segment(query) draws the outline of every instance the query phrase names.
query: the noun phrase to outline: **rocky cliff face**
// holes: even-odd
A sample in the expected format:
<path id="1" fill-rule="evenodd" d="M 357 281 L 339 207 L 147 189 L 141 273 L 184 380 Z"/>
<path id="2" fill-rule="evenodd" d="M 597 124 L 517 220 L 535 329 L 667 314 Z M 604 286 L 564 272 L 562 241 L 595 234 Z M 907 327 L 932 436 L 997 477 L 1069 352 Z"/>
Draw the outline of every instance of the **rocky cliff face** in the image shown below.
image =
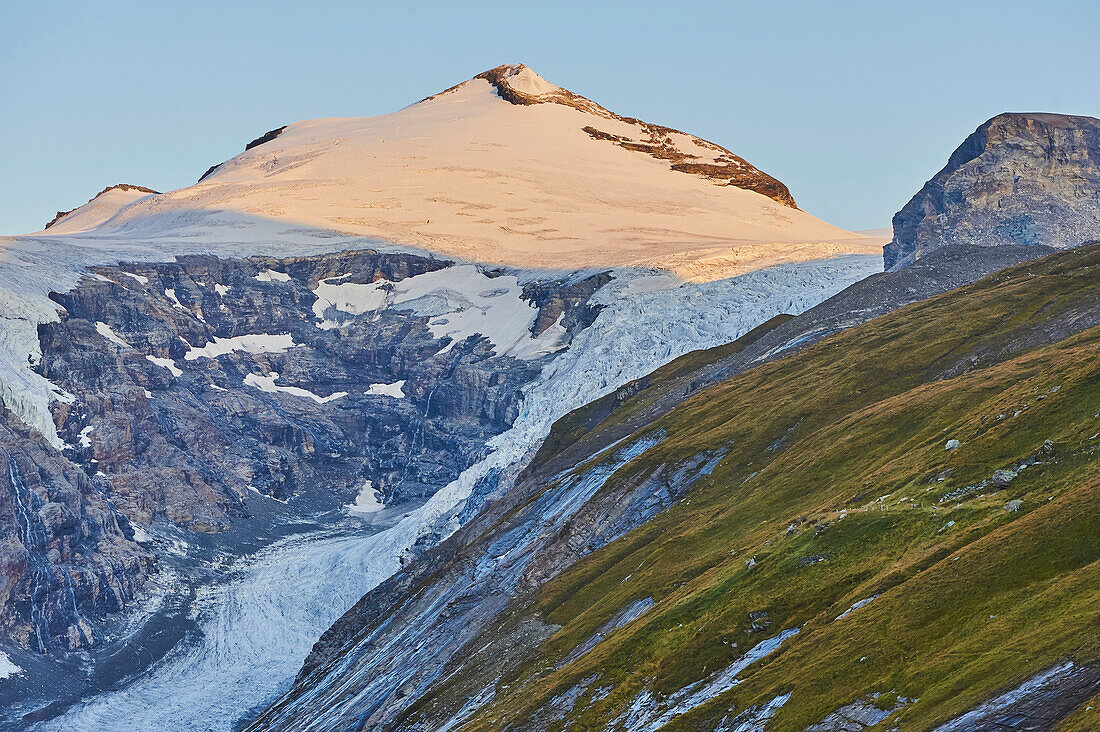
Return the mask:
<path id="1" fill-rule="evenodd" d="M 94 646 L 111 632 L 105 622 L 133 601 L 173 527 L 218 535 L 257 512 L 257 500 L 292 517 L 364 503 L 360 509 L 416 503 L 451 481 L 485 452 L 485 442 L 513 423 L 522 387 L 599 312 L 587 299 L 608 280 L 607 274 L 517 284 L 514 275 L 412 255 L 360 251 L 291 259 L 185 256 L 172 263 L 100 266 L 74 290 L 51 295 L 61 311 L 60 321 L 39 326 L 40 358 L 33 368 L 59 389 L 52 416 L 64 446 L 60 452 L 5 411 L 0 429 L 0 507 L 1 547 L 0 630 L 20 647 L 45 652 Z M 496 304 L 531 321 L 504 335 L 478 322 L 488 336 L 448 328 L 448 318 L 476 317 Z M 213 542 L 232 553 L 231 539 Z M 485 297 L 473 307 L 465 298 Z"/>
<path id="2" fill-rule="evenodd" d="M 43 438 L 6 413 L 0 417 L 0 632 L 20 646 L 40 652 L 87 647 L 96 641 L 96 624 L 123 609 L 134 599 L 146 574 L 156 565 L 152 553 L 134 542 L 134 531 L 129 522 L 108 497 L 105 484 L 63 458 Z"/>
<path id="3" fill-rule="evenodd" d="M 984 122 L 951 156 L 947 164 L 893 218 L 894 238 L 884 249 L 886 269 L 903 266 L 935 249 L 952 244 L 995 246 L 1007 244 L 1044 245 L 1062 249 L 1100 238 L 1100 120 L 1090 117 L 1037 113 L 1005 113 Z"/>

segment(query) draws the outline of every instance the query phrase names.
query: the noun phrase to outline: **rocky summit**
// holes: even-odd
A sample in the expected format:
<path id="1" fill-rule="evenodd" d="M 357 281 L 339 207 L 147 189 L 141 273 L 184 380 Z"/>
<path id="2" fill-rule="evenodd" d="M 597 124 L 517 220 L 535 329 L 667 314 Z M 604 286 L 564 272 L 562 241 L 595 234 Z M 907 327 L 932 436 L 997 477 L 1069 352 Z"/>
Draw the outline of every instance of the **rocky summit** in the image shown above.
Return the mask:
<path id="1" fill-rule="evenodd" d="M 1100 237 L 1100 118 L 1042 113 L 1004 113 L 985 122 L 956 149 L 945 166 L 893 217 L 893 240 L 883 248 L 886 269 L 904 266 L 940 247 L 956 244 L 995 246 L 1008 244 L 1039 245 L 1066 249 Z"/>

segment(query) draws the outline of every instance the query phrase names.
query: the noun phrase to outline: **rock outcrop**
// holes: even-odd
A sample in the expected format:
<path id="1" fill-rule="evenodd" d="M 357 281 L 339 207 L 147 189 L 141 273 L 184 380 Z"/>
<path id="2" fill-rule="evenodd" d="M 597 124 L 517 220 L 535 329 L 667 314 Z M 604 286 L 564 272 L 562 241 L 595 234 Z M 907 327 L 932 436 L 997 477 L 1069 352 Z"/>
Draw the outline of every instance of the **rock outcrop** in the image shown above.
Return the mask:
<path id="1" fill-rule="evenodd" d="M 1100 122 L 1097 118 L 1041 113 L 1003 113 L 982 124 L 951 156 L 947 164 L 893 218 L 893 240 L 883 249 L 886 269 L 902 267 L 940 247 L 956 244 L 995 246 L 1010 244 L 1067 248 L 1100 238 Z"/>
<path id="2" fill-rule="evenodd" d="M 576 93 L 549 83 L 526 65 L 501 65 L 475 76 L 473 80 L 484 80 L 491 84 L 501 98 L 515 105 L 557 104 L 571 107 L 585 113 L 627 125 L 632 134 L 611 133 L 590 125 L 583 126 L 583 131 L 593 139 L 610 142 L 630 151 L 646 154 L 657 159 L 669 161 L 671 170 L 699 176 L 728 185 L 760 193 L 790 208 L 799 208 L 786 185 L 719 145 L 665 126 L 644 122 L 635 118 L 619 115 Z M 459 88 L 461 84 L 427 99 L 435 98 Z"/>

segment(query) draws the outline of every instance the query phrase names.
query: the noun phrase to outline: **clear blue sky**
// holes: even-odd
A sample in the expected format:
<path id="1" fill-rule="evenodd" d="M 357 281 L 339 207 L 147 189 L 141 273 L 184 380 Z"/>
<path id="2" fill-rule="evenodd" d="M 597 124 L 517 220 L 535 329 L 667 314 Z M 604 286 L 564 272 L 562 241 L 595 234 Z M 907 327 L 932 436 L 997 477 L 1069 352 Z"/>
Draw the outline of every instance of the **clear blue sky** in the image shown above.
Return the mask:
<path id="1" fill-rule="evenodd" d="M 0 0 L 0 234 L 37 230 L 58 210 L 80 205 L 104 186 L 124 181 L 167 190 L 192 184 L 207 167 L 240 152 L 246 142 L 271 128 L 302 118 L 381 115 L 502 63 L 524 62 L 548 79 L 624 114 L 675 127 L 722 144 L 787 183 L 803 209 L 851 230 L 883 226 L 977 125 L 1000 111 L 1049 111 L 1100 116 L 1100 4 L 1093 0 L 1064 1 L 900 2 L 585 2 L 297 2 L 263 1 L 111 2 Z"/>

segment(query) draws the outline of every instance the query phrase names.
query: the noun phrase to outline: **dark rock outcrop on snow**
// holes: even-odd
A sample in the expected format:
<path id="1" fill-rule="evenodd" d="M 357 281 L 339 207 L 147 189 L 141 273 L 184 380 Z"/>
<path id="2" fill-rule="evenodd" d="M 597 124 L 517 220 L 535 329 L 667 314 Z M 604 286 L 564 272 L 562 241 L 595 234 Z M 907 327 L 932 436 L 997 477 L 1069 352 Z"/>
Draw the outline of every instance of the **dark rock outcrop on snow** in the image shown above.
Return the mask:
<path id="1" fill-rule="evenodd" d="M 246 152 L 258 146 L 276 139 L 286 129 L 287 125 L 283 126 L 273 129 L 260 136 L 248 143 L 245 147 Z M 201 175 L 197 182 L 201 182 L 224 163 L 219 163 L 211 166 Z"/>
<path id="2" fill-rule="evenodd" d="M 513 78 L 534 73 L 522 64 L 497 66 L 473 77 L 491 84 L 498 96 L 511 104 L 523 106 L 550 103 L 571 107 L 585 113 L 626 123 L 636 128 L 636 137 L 626 137 L 606 132 L 590 125 L 581 128 L 593 139 L 603 141 L 668 162 L 672 170 L 709 179 L 726 185 L 756 192 L 791 208 L 799 208 L 785 184 L 719 145 L 668 127 L 617 114 L 586 98 L 567 89 L 556 87 L 536 93 L 516 86 Z M 672 135 L 689 137 L 694 150 L 683 150 L 674 143 Z M 711 162 L 702 161 L 696 153 L 705 150 L 713 154 Z M 429 100 L 451 92 L 468 82 L 464 82 L 422 101 Z"/>
<path id="3" fill-rule="evenodd" d="M 1047 246 L 1062 249 L 1100 238 L 1100 118 L 1040 113 L 1004 113 L 985 122 L 956 149 L 945 166 L 893 217 L 894 239 L 884 247 L 885 267 L 891 269 L 905 266 L 936 249 L 953 244 Z"/>

